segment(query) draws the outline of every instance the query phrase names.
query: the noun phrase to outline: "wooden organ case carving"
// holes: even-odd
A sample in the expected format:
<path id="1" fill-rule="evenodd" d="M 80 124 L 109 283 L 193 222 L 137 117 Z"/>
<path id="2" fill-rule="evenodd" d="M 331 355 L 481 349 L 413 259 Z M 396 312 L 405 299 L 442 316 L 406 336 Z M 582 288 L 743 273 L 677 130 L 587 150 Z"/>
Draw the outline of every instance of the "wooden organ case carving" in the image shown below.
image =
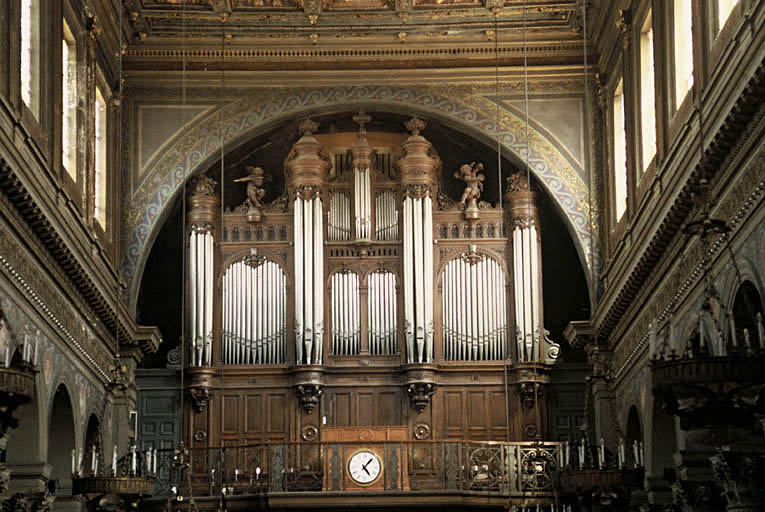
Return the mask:
<path id="1" fill-rule="evenodd" d="M 405 123 L 409 134 L 366 133 L 369 117 L 362 112 L 353 118 L 360 126 L 358 133 L 316 134 L 317 124 L 309 120 L 300 124 L 301 135 L 284 160 L 286 191 L 270 204 L 260 203 L 268 176 L 262 169 L 249 167 L 247 202 L 221 217 L 215 182 L 198 177 L 189 194 L 187 307 L 186 382 L 189 400 L 185 420 L 185 441 L 195 447 L 286 441 L 320 442 L 323 428 L 399 426 L 408 430 L 409 439 L 531 440 L 546 432 L 545 383 L 558 347 L 547 338 L 543 327 L 540 244 L 533 190 L 522 172 L 510 177 L 504 210 L 478 200 L 482 186 L 482 166 L 467 163 L 457 174 L 468 186 L 461 203 L 442 194 L 438 185 L 445 177 L 437 151 L 422 134 L 426 122 L 416 118 Z"/>

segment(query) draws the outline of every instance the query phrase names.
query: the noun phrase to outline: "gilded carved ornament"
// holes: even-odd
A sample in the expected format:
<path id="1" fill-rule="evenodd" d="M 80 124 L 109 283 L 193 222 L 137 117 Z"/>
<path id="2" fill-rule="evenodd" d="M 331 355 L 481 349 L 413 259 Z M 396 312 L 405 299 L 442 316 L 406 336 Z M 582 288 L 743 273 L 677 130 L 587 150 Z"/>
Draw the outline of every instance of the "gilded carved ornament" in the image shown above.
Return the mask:
<path id="1" fill-rule="evenodd" d="M 623 41 L 623 48 L 626 50 L 629 46 L 631 38 L 631 14 L 629 9 L 619 9 L 617 14 L 617 18 L 615 23 L 617 28 L 619 29 L 622 35 Z"/>
<path id="2" fill-rule="evenodd" d="M 215 187 L 217 182 L 205 175 L 199 175 L 192 180 L 191 185 L 191 190 L 190 195 L 200 197 L 215 197 Z"/>

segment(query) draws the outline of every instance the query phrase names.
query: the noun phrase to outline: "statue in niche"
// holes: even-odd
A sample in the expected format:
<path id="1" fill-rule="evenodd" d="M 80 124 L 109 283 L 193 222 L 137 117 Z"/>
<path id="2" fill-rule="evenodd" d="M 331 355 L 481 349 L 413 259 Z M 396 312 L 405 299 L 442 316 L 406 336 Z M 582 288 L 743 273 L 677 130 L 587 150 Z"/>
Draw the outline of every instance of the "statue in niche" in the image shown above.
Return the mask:
<path id="1" fill-rule="evenodd" d="M 264 172 L 261 167 L 245 166 L 248 172 L 247 176 L 234 180 L 234 182 L 247 182 L 247 198 L 242 206 L 245 209 L 248 221 L 252 223 L 256 223 L 260 221 L 262 217 L 263 205 L 262 200 L 265 195 L 265 189 L 262 188 L 265 183 L 271 181 L 272 177 Z"/>
<path id="2" fill-rule="evenodd" d="M 479 210 L 478 201 L 483 190 L 483 182 L 485 178 L 482 172 L 484 168 L 482 163 L 471 162 L 470 164 L 464 164 L 454 173 L 454 177 L 465 182 L 466 186 L 458 204 L 464 211 L 465 218 L 469 220 L 476 220 L 479 216 Z"/>

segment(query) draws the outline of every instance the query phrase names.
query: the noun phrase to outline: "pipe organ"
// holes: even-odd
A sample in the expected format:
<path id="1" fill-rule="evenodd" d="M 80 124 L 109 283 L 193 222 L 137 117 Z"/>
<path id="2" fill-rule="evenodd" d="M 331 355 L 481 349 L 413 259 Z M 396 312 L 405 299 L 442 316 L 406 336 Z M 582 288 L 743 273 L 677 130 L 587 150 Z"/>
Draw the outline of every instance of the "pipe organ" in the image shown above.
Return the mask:
<path id="1" fill-rule="evenodd" d="M 336 355 L 355 355 L 360 353 L 361 346 L 359 276 L 355 273 L 346 271 L 333 274 L 331 281 L 332 331 L 332 353 Z"/>
<path id="2" fill-rule="evenodd" d="M 471 252 L 448 262 L 441 275 L 442 282 L 443 328 L 442 334 L 445 359 L 459 361 L 503 360 L 505 356 L 507 335 L 505 277 L 503 269 L 493 258 L 478 255 L 472 246 Z"/>
<path id="3" fill-rule="evenodd" d="M 286 276 L 277 263 L 255 255 L 251 255 L 231 264 L 225 271 L 223 276 L 222 307 L 222 358 L 224 364 L 280 364 L 286 361 Z"/>
<path id="4" fill-rule="evenodd" d="M 300 136 L 284 159 L 285 190 L 252 190 L 257 197 L 277 197 L 261 205 L 257 220 L 243 206 L 221 213 L 211 180 L 201 177 L 189 196 L 187 307 L 189 344 L 187 387 L 197 412 L 185 429 L 192 446 L 244 441 L 309 441 L 321 436 L 321 426 L 407 425 L 416 439 L 533 439 L 534 429 L 545 428 L 544 394 L 528 394 L 543 385 L 557 346 L 547 339 L 543 326 L 539 233 L 533 192 L 519 173 L 510 180 L 505 210 L 478 201 L 470 215 L 439 186 L 447 180 L 467 176 L 474 199 L 483 166 L 468 166 L 472 172 L 454 175 L 454 169 L 444 170 L 435 148 L 422 134 L 426 123 L 416 118 L 405 124 L 409 133 L 366 132 L 369 117 L 362 113 L 354 118 L 361 126 L 357 133 L 317 133 L 318 125 L 310 119 L 300 124 Z M 224 431 L 202 436 L 216 420 L 220 414 Z"/>
<path id="5" fill-rule="evenodd" d="M 189 201 L 192 207 L 189 214 L 187 295 L 189 314 L 188 322 L 190 345 L 189 361 L 191 366 L 211 366 L 212 362 L 213 329 L 214 273 L 214 228 L 218 205 L 218 201 L 214 194 L 214 182 L 207 177 L 199 176 L 194 181 Z"/>
<path id="6" fill-rule="evenodd" d="M 396 283 L 395 276 L 392 272 L 385 270 L 378 270 L 369 274 L 368 311 L 369 326 L 368 330 L 369 348 L 371 355 L 391 355 L 397 353 L 397 334 Z"/>

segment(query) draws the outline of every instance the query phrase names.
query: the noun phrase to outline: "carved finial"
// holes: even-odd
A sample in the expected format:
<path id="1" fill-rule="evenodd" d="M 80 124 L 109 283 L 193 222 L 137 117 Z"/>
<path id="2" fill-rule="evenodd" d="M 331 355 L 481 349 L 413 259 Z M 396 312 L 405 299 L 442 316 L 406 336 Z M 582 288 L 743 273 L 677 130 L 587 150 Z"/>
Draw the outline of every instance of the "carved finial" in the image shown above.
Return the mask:
<path id="1" fill-rule="evenodd" d="M 414 135 L 419 135 L 421 131 L 425 129 L 427 123 L 423 120 L 415 116 L 408 121 L 404 123 L 406 129 Z"/>
<path id="2" fill-rule="evenodd" d="M 619 29 L 622 34 L 623 40 L 623 48 L 626 49 L 628 48 L 630 40 L 631 16 L 629 9 L 619 9 L 617 14 L 616 25 Z"/>
<path id="3" fill-rule="evenodd" d="M 485 38 L 489 41 L 494 41 L 496 34 L 494 30 L 492 29 L 488 29 L 484 31 Z"/>
<path id="4" fill-rule="evenodd" d="M 525 192 L 529 190 L 529 183 L 524 172 L 519 172 L 512 174 L 506 179 L 507 183 L 507 193 L 520 192 Z"/>
<path id="5" fill-rule="evenodd" d="M 299 124 L 298 130 L 305 136 L 309 136 L 316 132 L 318 128 L 318 123 L 314 121 L 309 118 L 307 118 Z"/>
<path id="6" fill-rule="evenodd" d="M 199 175 L 192 180 L 191 185 L 191 195 L 196 196 L 214 196 L 214 190 L 217 183 L 212 179 L 207 176 L 203 175 Z"/>
<path id="7" fill-rule="evenodd" d="M 408 34 L 409 33 L 401 31 L 403 32 L 399 32 L 397 35 L 398 40 L 402 43 L 405 43 L 408 35 Z"/>
<path id="8" fill-rule="evenodd" d="M 371 122 L 371 117 L 366 113 L 364 109 L 360 109 L 357 115 L 353 116 L 352 120 L 359 124 L 359 128 L 361 133 L 365 133 L 365 124 Z"/>

